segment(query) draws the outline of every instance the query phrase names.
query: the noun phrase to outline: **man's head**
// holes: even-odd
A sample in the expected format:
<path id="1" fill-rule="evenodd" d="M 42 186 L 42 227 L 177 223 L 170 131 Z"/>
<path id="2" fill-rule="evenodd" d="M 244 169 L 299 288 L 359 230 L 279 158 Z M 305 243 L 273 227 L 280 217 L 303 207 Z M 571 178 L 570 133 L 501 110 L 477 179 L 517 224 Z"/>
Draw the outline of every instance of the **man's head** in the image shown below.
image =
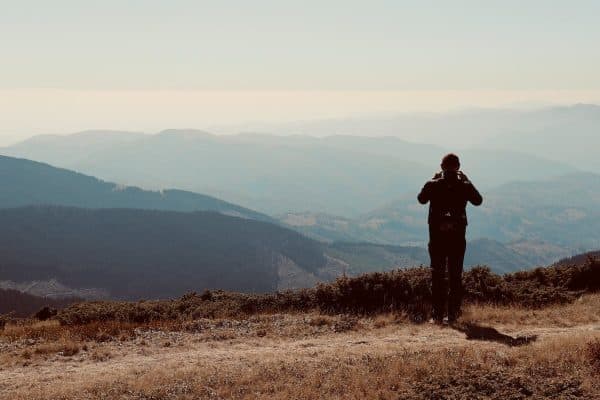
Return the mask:
<path id="1" fill-rule="evenodd" d="M 459 170 L 460 168 L 460 162 L 459 158 L 456 154 L 450 153 L 445 156 L 444 156 L 442 160 L 441 167 L 444 172 L 455 172 Z"/>

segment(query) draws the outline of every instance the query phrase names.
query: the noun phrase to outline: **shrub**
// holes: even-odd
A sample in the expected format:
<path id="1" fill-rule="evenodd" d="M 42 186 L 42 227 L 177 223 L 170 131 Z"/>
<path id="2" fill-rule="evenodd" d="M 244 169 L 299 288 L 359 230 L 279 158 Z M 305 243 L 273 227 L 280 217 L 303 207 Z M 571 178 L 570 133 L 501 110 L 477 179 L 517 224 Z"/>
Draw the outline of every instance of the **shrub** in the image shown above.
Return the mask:
<path id="1" fill-rule="evenodd" d="M 600 373 L 600 339 L 596 339 L 595 341 L 588 343 L 586 353 L 591 366 L 595 371 Z"/>
<path id="2" fill-rule="evenodd" d="M 177 300 L 166 300 L 131 302 L 103 301 L 77 303 L 59 312 L 57 318 L 62 325 L 78 325 L 96 322 L 113 321 L 141 324 L 156 321 L 186 321 L 205 318 L 243 317 L 257 313 L 298 312 L 317 310 L 323 313 L 350 314 L 368 314 L 392 312 L 403 312 L 416 321 L 421 321 L 428 316 L 431 301 L 430 272 L 428 268 L 421 267 L 365 274 L 355 277 L 341 277 L 330 283 L 319 284 L 314 288 L 263 294 L 247 294 L 215 290 L 201 294 L 189 293 Z M 488 267 L 475 267 L 463 275 L 466 302 L 487 303 L 502 305 L 518 305 L 528 307 L 541 307 L 551 304 L 573 301 L 583 293 L 600 291 L 600 261 L 591 259 L 580 265 L 560 265 L 515 273 L 502 276 L 492 273 Z"/>
<path id="3" fill-rule="evenodd" d="M 57 310 L 48 306 L 45 306 L 37 312 L 35 313 L 34 318 L 39 319 L 37 320 L 43 321 L 47 320 L 57 315 Z"/>

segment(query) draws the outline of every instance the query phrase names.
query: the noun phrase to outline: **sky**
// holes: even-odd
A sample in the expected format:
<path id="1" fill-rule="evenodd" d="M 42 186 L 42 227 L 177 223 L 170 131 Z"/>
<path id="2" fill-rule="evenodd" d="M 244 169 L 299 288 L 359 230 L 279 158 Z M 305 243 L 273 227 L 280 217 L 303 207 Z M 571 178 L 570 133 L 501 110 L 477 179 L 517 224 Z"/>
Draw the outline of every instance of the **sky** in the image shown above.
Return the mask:
<path id="1" fill-rule="evenodd" d="M 0 1 L 0 46 L 2 57 L 0 73 L 0 144 L 38 133 L 55 133 L 94 128 L 105 128 L 153 131 L 174 127 L 200 127 L 249 121 L 278 121 L 392 112 L 433 111 L 462 107 L 585 102 L 600 102 L 599 1 L 490 1 L 262 1 L 106 0 Z"/>

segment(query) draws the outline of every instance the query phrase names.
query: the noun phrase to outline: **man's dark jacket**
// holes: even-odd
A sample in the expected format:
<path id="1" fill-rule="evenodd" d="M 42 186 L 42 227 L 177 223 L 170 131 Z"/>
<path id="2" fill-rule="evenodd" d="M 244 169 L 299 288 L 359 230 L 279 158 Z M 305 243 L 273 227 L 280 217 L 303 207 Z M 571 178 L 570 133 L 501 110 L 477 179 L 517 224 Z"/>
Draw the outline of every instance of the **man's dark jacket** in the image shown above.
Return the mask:
<path id="1" fill-rule="evenodd" d="M 434 178 L 426 183 L 418 196 L 418 201 L 422 204 L 430 203 L 428 222 L 430 226 L 436 226 L 448 222 L 462 226 L 466 226 L 468 222 L 467 220 L 466 209 L 467 201 L 477 206 L 482 203 L 482 197 L 478 191 L 463 173 L 442 172 L 435 175 Z"/>

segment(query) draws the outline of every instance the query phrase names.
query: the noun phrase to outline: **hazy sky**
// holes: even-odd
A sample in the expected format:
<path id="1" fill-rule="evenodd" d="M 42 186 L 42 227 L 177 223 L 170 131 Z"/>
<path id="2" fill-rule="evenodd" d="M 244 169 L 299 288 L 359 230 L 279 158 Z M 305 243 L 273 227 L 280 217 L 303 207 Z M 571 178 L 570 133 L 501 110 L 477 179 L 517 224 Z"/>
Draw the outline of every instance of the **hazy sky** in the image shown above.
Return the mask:
<path id="1" fill-rule="evenodd" d="M 600 1 L 510 1 L 306 1 L 166 1 L 0 0 L 0 46 L 2 58 L 0 77 L 0 135 L 6 138 L 47 131 L 86 128 L 160 128 L 257 120 L 294 119 L 373 112 L 531 102 L 553 102 L 600 101 L 600 23 Z"/>

